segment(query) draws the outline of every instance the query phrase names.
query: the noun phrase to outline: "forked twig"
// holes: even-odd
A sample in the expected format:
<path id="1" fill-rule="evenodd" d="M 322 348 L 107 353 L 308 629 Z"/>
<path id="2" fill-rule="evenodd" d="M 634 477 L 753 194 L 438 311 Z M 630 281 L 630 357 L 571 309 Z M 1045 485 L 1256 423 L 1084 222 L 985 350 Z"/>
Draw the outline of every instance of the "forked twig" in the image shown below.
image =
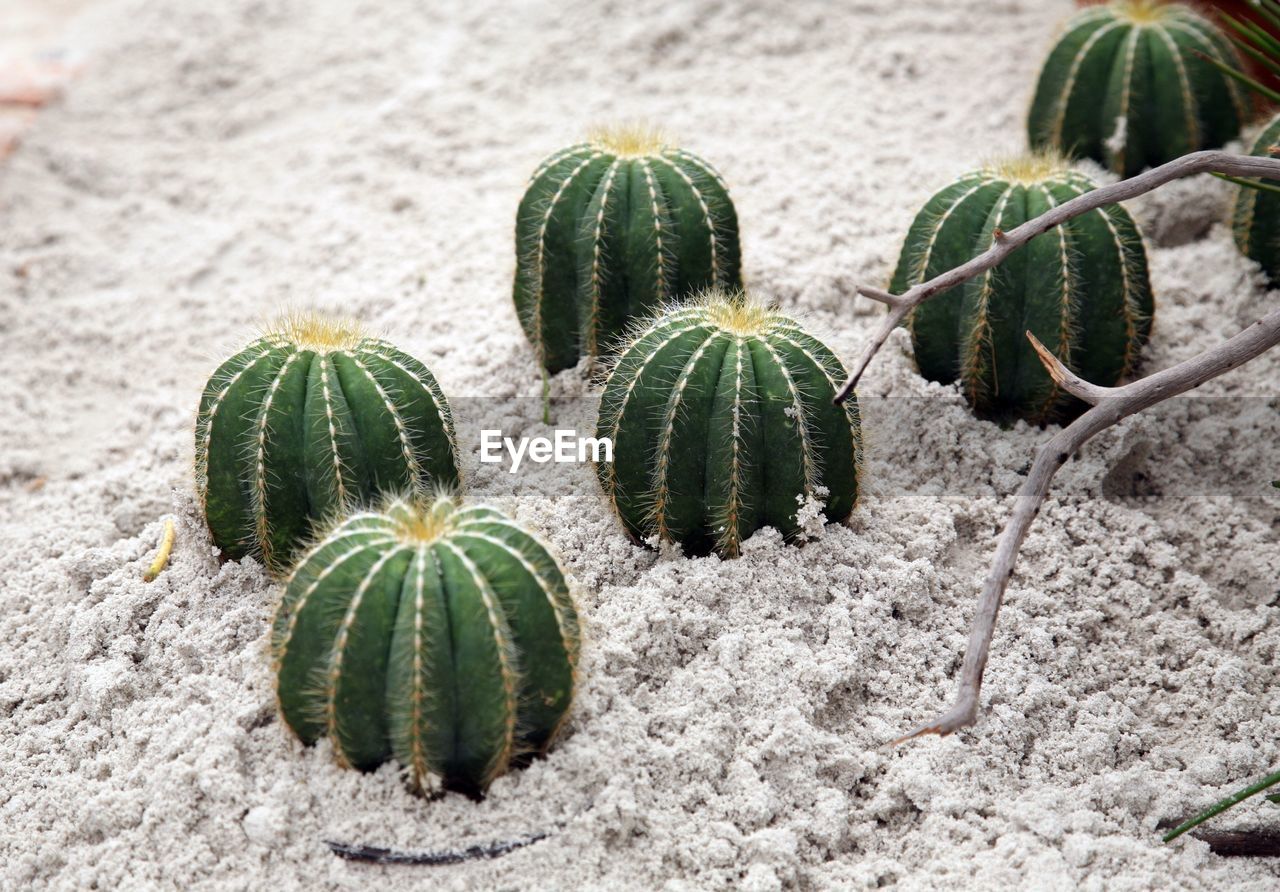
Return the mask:
<path id="1" fill-rule="evenodd" d="M 882 325 L 865 348 L 836 398 L 837 403 L 847 399 L 871 361 L 914 307 L 998 265 L 1012 253 L 1038 235 L 1062 223 L 1096 209 L 1147 193 L 1172 180 L 1202 173 L 1216 173 L 1239 177 L 1262 177 L 1280 180 L 1280 158 L 1243 155 L 1216 150 L 1210 150 L 1190 154 L 1128 179 L 1100 187 L 1063 203 L 1007 232 L 998 232 L 989 249 L 961 265 L 914 286 L 899 296 L 882 289 L 863 285 L 856 286 L 858 293 L 864 297 L 886 304 L 890 311 Z"/>
<path id="2" fill-rule="evenodd" d="M 1218 346 L 1160 372 L 1119 387 L 1098 387 L 1076 376 L 1027 331 L 1027 336 L 1050 374 L 1063 389 L 1093 406 L 1039 447 L 1029 474 L 1017 493 L 1013 513 L 1001 535 L 992 566 L 984 582 L 960 674 L 958 693 L 950 709 L 894 742 L 899 742 L 930 733 L 945 735 L 975 723 L 983 675 L 1001 603 L 1021 545 L 1046 496 L 1054 474 L 1086 441 L 1124 418 L 1194 388 L 1254 358 L 1280 343 L 1280 310 L 1274 311 Z"/>

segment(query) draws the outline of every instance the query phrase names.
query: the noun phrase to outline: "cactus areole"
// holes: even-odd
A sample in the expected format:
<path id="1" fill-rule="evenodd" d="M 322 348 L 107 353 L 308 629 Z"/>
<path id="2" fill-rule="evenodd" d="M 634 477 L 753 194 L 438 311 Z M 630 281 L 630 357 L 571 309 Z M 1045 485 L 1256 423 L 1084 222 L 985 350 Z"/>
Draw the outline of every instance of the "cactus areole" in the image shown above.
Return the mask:
<path id="1" fill-rule="evenodd" d="M 637 329 L 618 357 L 602 396 L 596 436 L 612 438 L 615 461 L 596 465 L 600 483 L 629 534 L 638 541 L 653 537 L 682 544 L 692 553 L 715 551 L 727 558 L 738 555 L 743 541 L 760 527 L 774 526 L 790 539 L 802 533 L 801 507 L 811 500 L 822 503 L 827 520 L 847 519 L 857 499 L 861 438 L 856 397 L 837 407 L 832 400 L 847 372 L 831 351 L 790 319 L 741 295 L 715 292 L 673 309 Z"/>
<path id="2" fill-rule="evenodd" d="M 1118 0 L 1107 5 L 1087 7 L 1071 18 L 1043 66 L 1027 121 L 1032 148 L 1058 150 L 1075 157 L 1093 158 L 1124 177 L 1199 149 L 1217 147 L 1236 137 L 1248 117 L 1249 101 L 1240 85 L 1202 57 L 1239 68 L 1240 60 L 1230 41 L 1214 24 L 1182 4 L 1145 0 Z"/>
<path id="3" fill-rule="evenodd" d="M 195 432 L 196 486 L 214 542 L 231 558 L 257 553 L 274 572 L 287 566 L 296 548 L 310 537 L 313 521 L 330 517 L 381 492 L 428 491 L 435 485 L 455 485 L 459 480 L 452 422 L 447 402 L 427 367 L 385 341 L 364 335 L 357 324 L 308 316 L 282 318 L 271 330 L 223 363 L 208 382 L 200 403 Z"/>
<path id="4" fill-rule="evenodd" d="M 318 541 L 292 571 L 274 622 L 272 641 L 279 705 L 285 722 L 305 744 L 328 736 L 340 761 L 354 768 L 372 769 L 394 755 L 423 790 L 436 778 L 448 787 L 478 795 L 516 759 L 544 752 L 556 736 L 571 705 L 579 650 L 578 620 L 565 577 L 547 548 L 504 514 L 486 507 L 463 507 L 449 496 L 431 500 L 397 499 L 381 510 L 354 514 Z"/>
<path id="5" fill-rule="evenodd" d="M 740 257 L 737 217 L 722 178 L 708 163 L 650 131 L 636 128 L 601 132 L 587 141 L 553 154 L 542 163 L 532 177 L 517 214 L 514 298 L 519 318 L 542 366 L 551 374 L 576 365 L 581 357 L 595 357 L 611 351 L 634 318 L 650 315 L 666 302 L 710 286 L 739 287 Z"/>
<path id="6" fill-rule="evenodd" d="M 1063 418 L 1083 405 L 1063 392 L 1044 369 L 1024 333 L 1029 330 L 1072 370 L 1098 385 L 1111 386 L 1131 371 L 1150 330 L 1154 308 L 1140 232 L 1124 208 L 1113 204 L 1078 217 L 1036 237 L 994 268 L 914 309 L 909 321 L 916 361 L 923 376 L 943 383 L 959 381 L 966 397 L 979 415 L 999 420 L 1021 418 L 1036 423 Z M 1091 180 L 1050 156 L 1032 156 L 996 164 L 966 175 L 933 196 L 915 218 L 906 238 L 890 288 L 896 294 L 961 264 L 991 247 L 999 231 L 1007 231 L 1095 187 Z"/>
<path id="7" fill-rule="evenodd" d="M 1261 265 L 1263 271 L 1273 283 L 1280 280 L 1280 196 L 1272 191 L 1241 186 L 1236 194 L 1232 216 L 1235 241 L 1241 252 Z M 1254 142 L 1250 154 L 1266 157 L 1275 157 L 1272 150 L 1280 141 L 1280 114 L 1270 121 Z M 1263 180 L 1264 185 L 1280 188 L 1280 182 L 1273 180 Z"/>

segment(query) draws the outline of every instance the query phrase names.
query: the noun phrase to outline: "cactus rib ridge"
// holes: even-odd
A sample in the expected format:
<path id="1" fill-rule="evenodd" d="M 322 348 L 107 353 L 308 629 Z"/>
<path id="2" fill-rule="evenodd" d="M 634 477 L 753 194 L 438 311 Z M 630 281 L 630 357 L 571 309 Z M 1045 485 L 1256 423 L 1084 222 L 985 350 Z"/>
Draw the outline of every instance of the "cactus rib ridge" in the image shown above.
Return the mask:
<path id="1" fill-rule="evenodd" d="M 664 164 L 681 178 L 692 192 L 703 214 L 703 218 L 709 234 L 710 260 L 712 272 L 712 281 L 714 285 L 724 285 L 721 269 L 720 258 L 719 239 L 715 223 L 711 211 L 705 198 L 692 179 L 685 171 L 665 157 L 659 155 L 656 159 Z"/>
<path id="2" fill-rule="evenodd" d="M 978 290 L 976 316 L 970 329 L 964 337 L 964 353 L 968 358 L 960 376 L 969 391 L 970 403 L 977 402 L 982 385 L 983 353 L 989 355 L 993 366 L 993 379 L 997 382 L 995 391 L 998 395 L 998 376 L 994 374 L 995 357 L 991 348 L 990 337 L 989 301 L 992 294 L 993 269 L 988 269 L 983 273 Z M 996 231 L 1002 228 L 1004 213 L 1015 186 L 1010 184 L 998 200 L 993 214 L 996 220 Z M 995 243 L 997 236 L 994 230 L 984 250 L 989 250 Z"/>
<path id="3" fill-rule="evenodd" d="M 654 484 L 655 490 L 652 510 L 653 520 L 661 537 L 668 536 L 665 513 L 668 494 L 668 474 L 670 459 L 670 447 L 678 412 L 685 389 L 696 365 L 712 342 L 720 338 L 724 331 L 716 330 L 707 336 L 686 362 L 675 387 L 669 396 L 663 419 L 663 425 L 658 444 Z"/>
<path id="4" fill-rule="evenodd" d="M 494 755 L 481 780 L 481 785 L 486 786 L 495 777 L 504 770 L 512 755 L 515 745 L 518 704 L 517 695 L 518 663 L 514 644 L 511 638 L 506 620 L 499 609 L 497 597 L 486 578 L 467 554 L 450 541 L 442 540 L 437 545 L 450 552 L 461 562 L 477 587 L 493 634 L 505 701 L 505 743 L 503 748 Z"/>
<path id="5" fill-rule="evenodd" d="M 1135 292 L 1135 275 L 1132 264 L 1128 239 L 1121 234 L 1109 212 L 1109 208 L 1097 208 L 1096 212 L 1103 219 L 1115 242 L 1122 271 L 1122 307 L 1126 329 L 1126 342 L 1123 363 L 1123 373 L 1126 377 L 1136 365 L 1139 343 L 1137 324 L 1143 313 L 1136 303 Z M 1075 197 L 1084 194 L 1087 190 L 1072 182 L 1066 182 L 1064 186 L 1073 190 Z"/>
<path id="6" fill-rule="evenodd" d="M 342 735 L 337 706 L 337 690 L 340 683 L 347 643 L 359 609 L 372 582 L 391 559 L 410 549 L 399 545 L 381 555 L 371 566 L 356 589 L 343 617 L 329 662 L 329 667 L 325 677 L 324 706 L 327 731 L 334 744 L 334 751 L 345 768 L 349 764 Z"/>
<path id="7" fill-rule="evenodd" d="M 1051 129 L 1053 143 L 1058 145 L 1062 144 L 1062 133 L 1068 105 L 1080 70 L 1089 53 L 1103 37 L 1122 26 L 1121 22 L 1115 21 L 1094 31 L 1080 48 L 1074 58 L 1055 105 L 1055 114 Z M 1083 24 L 1093 23 L 1094 19 L 1087 19 Z"/>
<path id="8" fill-rule="evenodd" d="M 1201 141 L 1201 131 L 1198 110 L 1198 101 L 1192 89 L 1186 67 L 1175 41 L 1163 25 L 1157 24 L 1150 28 L 1162 41 L 1169 51 L 1178 75 L 1181 94 L 1183 98 L 1184 120 L 1189 136 L 1190 145 L 1199 145 Z"/>
<path id="9" fill-rule="evenodd" d="M 607 170 L 599 193 L 601 199 L 594 226 L 592 244 L 593 257 L 590 284 L 590 320 L 586 334 L 587 350 L 589 355 L 594 356 L 598 348 L 597 339 L 600 314 L 601 284 L 602 237 L 604 232 L 609 195 L 621 161 L 615 158 Z"/>

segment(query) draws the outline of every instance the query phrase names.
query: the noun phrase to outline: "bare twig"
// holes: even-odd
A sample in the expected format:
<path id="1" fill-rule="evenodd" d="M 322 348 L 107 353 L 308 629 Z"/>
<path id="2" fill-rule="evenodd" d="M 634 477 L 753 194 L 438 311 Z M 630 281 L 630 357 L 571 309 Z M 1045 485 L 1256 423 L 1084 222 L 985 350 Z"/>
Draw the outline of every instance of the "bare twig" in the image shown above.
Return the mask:
<path id="1" fill-rule="evenodd" d="M 1087 440 L 1124 418 L 1194 388 L 1260 355 L 1280 342 L 1280 310 L 1274 311 L 1223 343 L 1177 365 L 1121 387 L 1096 387 L 1070 372 L 1027 332 L 1049 372 L 1065 389 L 1094 406 L 1040 447 L 1027 477 L 1017 493 L 1014 510 L 1000 538 L 993 564 L 983 586 L 961 670 L 957 696 L 950 709 L 895 742 L 933 733 L 947 735 L 972 724 L 976 718 L 983 675 L 1000 606 L 1021 545 L 1046 496 L 1053 475 Z"/>
<path id="2" fill-rule="evenodd" d="M 387 865 L 396 864 L 431 866 L 451 865 L 474 860 L 493 859 L 545 839 L 548 833 L 536 833 L 513 840 L 474 845 L 458 850 L 443 850 L 428 852 L 405 852 L 384 848 L 326 840 L 326 844 L 335 855 L 347 860 Z"/>
<path id="3" fill-rule="evenodd" d="M 1222 857 L 1280 857 L 1280 832 L 1268 829 L 1248 830 L 1193 830 L 1189 835 L 1193 838 L 1208 844 L 1211 852 Z M 1174 822 L 1161 822 L 1160 828 L 1169 826 Z"/>
<path id="4" fill-rule="evenodd" d="M 837 403 L 845 400 L 853 390 L 870 362 L 914 307 L 998 265 L 1013 252 L 1036 236 L 1062 223 L 1096 209 L 1147 193 L 1172 180 L 1203 173 L 1217 173 L 1240 177 L 1263 177 L 1280 180 L 1280 159 L 1237 154 L 1216 150 L 1193 153 L 1149 170 L 1137 176 L 1095 189 L 1061 204 L 1007 232 L 998 232 L 989 249 L 963 264 L 915 286 L 900 295 L 894 295 L 878 288 L 860 285 L 856 289 L 862 296 L 886 304 L 890 310 L 884 322 L 868 344 L 836 398 Z"/>

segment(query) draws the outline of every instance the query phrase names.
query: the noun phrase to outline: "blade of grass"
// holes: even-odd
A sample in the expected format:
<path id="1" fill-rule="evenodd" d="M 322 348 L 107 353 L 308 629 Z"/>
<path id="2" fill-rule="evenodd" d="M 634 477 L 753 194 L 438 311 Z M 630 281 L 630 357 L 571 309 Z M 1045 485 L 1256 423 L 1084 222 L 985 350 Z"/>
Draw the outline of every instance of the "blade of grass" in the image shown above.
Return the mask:
<path id="1" fill-rule="evenodd" d="M 1224 22 L 1257 47 L 1265 52 L 1276 53 L 1280 43 L 1274 36 L 1257 24 L 1246 20 L 1239 20 L 1227 15 L 1221 15 Z M 1236 40 L 1237 45 L 1244 48 L 1240 41 Z"/>
<path id="2" fill-rule="evenodd" d="M 1275 0 L 1262 0 L 1252 8 L 1263 17 L 1274 27 L 1280 29 L 1280 3 L 1275 2 Z"/>
<path id="3" fill-rule="evenodd" d="M 1280 93 L 1265 86 L 1256 80 L 1220 61 L 1208 55 L 1198 51 L 1193 51 L 1197 56 L 1252 90 L 1266 97 L 1274 102 L 1280 102 Z"/>
<path id="4" fill-rule="evenodd" d="M 1251 22 L 1237 20 L 1225 14 L 1220 17 L 1231 28 L 1237 31 L 1244 39 L 1232 38 L 1236 48 L 1256 60 L 1274 73 L 1280 72 L 1280 41 L 1259 26 Z"/>
<path id="5" fill-rule="evenodd" d="M 1163 837 L 1163 841 L 1167 843 L 1244 800 L 1280 782 L 1280 772 L 1276 772 L 1216 803 L 1177 827 Z"/>
<path id="6" fill-rule="evenodd" d="M 1272 185 L 1264 181 L 1244 179 L 1220 174 L 1212 174 L 1222 179 L 1241 186 L 1258 190 L 1280 194 L 1280 186 Z"/>
<path id="7" fill-rule="evenodd" d="M 1257 61 L 1274 75 L 1280 76 L 1280 39 L 1256 21 L 1234 17 L 1225 13 L 1218 13 L 1223 24 L 1238 35 L 1230 38 L 1237 49 Z M 1280 29 L 1280 4 L 1274 0 L 1260 0 L 1251 5 L 1255 12 L 1262 16 L 1271 27 Z M 1261 84 L 1246 78 L 1244 73 L 1228 66 L 1220 68 L 1252 89 L 1267 95 Z"/>

